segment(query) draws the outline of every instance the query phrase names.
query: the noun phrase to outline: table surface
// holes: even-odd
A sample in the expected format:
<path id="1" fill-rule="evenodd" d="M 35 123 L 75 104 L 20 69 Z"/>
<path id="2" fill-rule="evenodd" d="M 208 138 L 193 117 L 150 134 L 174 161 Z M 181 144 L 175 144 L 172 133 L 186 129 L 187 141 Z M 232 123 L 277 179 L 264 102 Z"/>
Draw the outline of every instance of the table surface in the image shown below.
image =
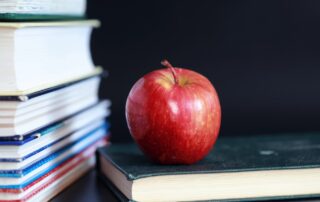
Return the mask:
<path id="1" fill-rule="evenodd" d="M 68 202 L 72 201 L 77 202 L 118 202 L 117 198 L 116 198 L 110 190 L 105 186 L 101 180 L 99 180 L 94 170 L 92 170 L 84 176 L 61 193 L 51 200 L 51 202 Z M 311 202 L 320 201 L 320 198 L 316 199 L 296 200 L 290 200 L 291 202 L 295 201 L 298 202 L 296 201 L 302 202 L 300 201 Z"/>
<path id="2" fill-rule="evenodd" d="M 72 202 L 70 201 L 79 202 L 118 202 L 117 198 L 116 198 L 110 190 L 105 186 L 101 180 L 99 180 L 94 170 L 92 170 L 80 179 L 58 195 L 53 199 L 52 198 L 51 202 Z"/>

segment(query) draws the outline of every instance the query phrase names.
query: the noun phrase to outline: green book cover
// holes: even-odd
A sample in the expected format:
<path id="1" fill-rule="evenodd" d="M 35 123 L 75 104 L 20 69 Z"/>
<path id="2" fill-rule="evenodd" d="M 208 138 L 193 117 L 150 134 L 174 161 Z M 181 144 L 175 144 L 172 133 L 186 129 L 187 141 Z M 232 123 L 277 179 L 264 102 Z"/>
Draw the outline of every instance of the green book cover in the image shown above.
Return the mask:
<path id="1" fill-rule="evenodd" d="M 256 177 L 263 179 L 270 174 L 271 175 L 280 177 L 295 172 L 293 176 L 297 176 L 297 185 L 305 184 L 307 188 L 310 184 L 308 179 L 314 179 L 316 182 L 320 172 L 320 134 L 280 134 L 260 136 L 228 137 L 221 137 L 210 154 L 204 159 L 196 164 L 189 166 L 180 165 L 172 166 L 166 166 L 154 164 L 144 156 L 135 144 L 114 145 L 99 149 L 97 157 L 99 162 L 102 158 L 109 162 L 119 173 L 123 174 L 128 182 L 132 182 L 153 177 L 170 176 L 182 176 L 208 174 L 212 176 L 215 174 L 232 174 L 235 176 L 240 173 L 244 174 L 259 173 Z M 303 198 L 319 196 L 320 192 L 320 188 L 316 189 L 302 191 L 298 194 L 292 193 L 289 195 L 285 191 L 283 195 L 278 193 L 275 195 L 258 195 L 254 197 L 249 194 L 240 198 L 234 198 L 229 194 L 230 198 L 222 198 L 227 201 L 240 200 L 257 200 L 280 199 Z M 112 180 L 105 178 L 109 185 L 113 186 L 113 190 L 120 190 L 119 186 L 114 186 Z M 100 161 L 98 168 L 100 171 L 102 166 Z M 320 187 L 320 183 L 313 185 Z M 251 183 L 244 180 L 244 183 Z M 259 184 L 253 185 L 258 186 Z"/>
<path id="2" fill-rule="evenodd" d="M 0 13 L 0 21 L 7 22 L 17 22 L 36 21 L 49 21 L 68 20 L 82 20 L 86 18 L 85 16 L 67 15 L 58 15 L 40 14 L 34 14 L 6 13 Z"/>
<path id="3" fill-rule="evenodd" d="M 85 18 L 85 14 L 87 2 L 86 0 L 40 0 L 42 1 L 36 0 L 0 0 L 0 21 L 19 21 L 23 22 L 28 21 L 38 21 L 61 20 L 74 20 L 72 19 L 79 20 Z"/>

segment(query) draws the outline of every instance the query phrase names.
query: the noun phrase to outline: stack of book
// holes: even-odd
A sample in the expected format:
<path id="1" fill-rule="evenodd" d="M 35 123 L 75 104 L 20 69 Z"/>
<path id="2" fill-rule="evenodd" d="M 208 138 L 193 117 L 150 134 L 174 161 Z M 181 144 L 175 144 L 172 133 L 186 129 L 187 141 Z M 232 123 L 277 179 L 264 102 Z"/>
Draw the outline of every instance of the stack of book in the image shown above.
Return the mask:
<path id="1" fill-rule="evenodd" d="M 94 20 L 83 20 L 85 4 L 85 0 L 69 0 L 57 1 L 45 0 L 41 1 L 31 0 L 5 0 L 0 2 L 0 53 L 0 201 L 47 201 L 73 182 L 95 165 L 94 153 L 97 147 L 108 144 L 107 136 L 108 126 L 105 120 L 109 113 L 108 107 L 111 104 L 107 101 L 99 101 L 98 94 L 99 83 L 102 70 L 94 66 L 90 52 L 90 39 L 92 28 L 99 26 L 99 22 Z"/>

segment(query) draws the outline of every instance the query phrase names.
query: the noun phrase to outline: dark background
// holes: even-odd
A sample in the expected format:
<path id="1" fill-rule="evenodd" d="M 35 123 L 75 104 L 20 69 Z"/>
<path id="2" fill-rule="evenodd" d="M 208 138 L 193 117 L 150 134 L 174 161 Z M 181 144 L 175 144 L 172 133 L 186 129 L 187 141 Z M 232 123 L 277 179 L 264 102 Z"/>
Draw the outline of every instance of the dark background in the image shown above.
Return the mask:
<path id="1" fill-rule="evenodd" d="M 88 5 L 88 17 L 102 20 L 102 27 L 94 32 L 92 42 L 93 57 L 96 64 L 101 65 L 109 71 L 110 75 L 102 84 L 101 97 L 111 99 L 113 103 L 111 120 L 113 138 L 114 142 L 131 140 L 125 121 L 125 104 L 126 98 L 132 86 L 140 77 L 149 72 L 160 67 L 160 59 L 167 58 L 176 66 L 192 68 L 206 76 L 212 81 L 220 96 L 223 112 L 221 135 L 256 134 L 313 131 L 320 131 L 320 1 L 285 1 L 281 0 L 267 1 L 239 1 L 187 0 L 155 1 L 89 0 Z"/>

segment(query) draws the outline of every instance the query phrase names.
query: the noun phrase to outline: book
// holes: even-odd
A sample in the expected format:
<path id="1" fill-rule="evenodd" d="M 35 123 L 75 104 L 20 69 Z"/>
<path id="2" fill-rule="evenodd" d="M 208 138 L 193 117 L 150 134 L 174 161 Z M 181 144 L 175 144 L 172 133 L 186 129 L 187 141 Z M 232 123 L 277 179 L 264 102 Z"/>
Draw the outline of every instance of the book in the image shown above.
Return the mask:
<path id="1" fill-rule="evenodd" d="M 28 185 L 30 182 L 35 180 L 42 176 L 46 173 L 52 170 L 64 162 L 86 149 L 92 146 L 97 144 L 103 140 L 103 142 L 106 142 L 106 131 L 104 127 L 100 127 L 93 130 L 88 133 L 84 137 L 77 140 L 72 143 L 67 145 L 59 150 L 54 152 L 47 156 L 37 161 L 32 163 L 32 164 L 21 169 L 7 170 L 1 170 L 0 175 L 1 184 L 0 185 L 0 189 L 20 189 Z"/>
<path id="2" fill-rule="evenodd" d="M 103 121 L 103 117 L 99 117 L 102 119 L 96 119 L 80 127 L 81 124 L 74 123 L 73 125 L 67 125 L 59 129 L 55 129 L 50 133 L 39 138 L 29 142 L 23 145 L 15 146 L 7 145 L 9 146 L 1 146 L 0 149 L 1 154 L 0 159 L 0 172 L 4 169 L 15 169 L 24 167 L 33 162 L 44 157 L 49 154 L 85 136 L 89 132 L 94 129 L 102 125 L 108 130 L 109 125 Z M 68 126 L 74 127 L 69 131 Z"/>
<path id="3" fill-rule="evenodd" d="M 96 68 L 91 72 L 85 75 L 78 76 L 74 76 L 73 78 L 55 83 L 50 84 L 42 86 L 38 86 L 38 88 L 35 88 L 22 91 L 8 92 L 0 92 L 0 97 L 1 105 L 3 105 L 1 108 L 3 109 L 9 108 L 11 109 L 20 107 L 17 105 L 25 105 L 22 103 L 25 103 L 30 100 L 41 96 L 45 99 L 47 98 L 46 94 L 51 95 L 55 95 L 54 91 L 58 91 L 61 92 L 60 90 L 71 86 L 94 77 L 102 76 L 106 76 L 107 72 L 102 70 L 99 66 L 98 68 Z M 27 103 L 31 103 L 33 102 L 29 102 Z"/>
<path id="4" fill-rule="evenodd" d="M 46 125 L 39 129 L 23 136 L 18 136 L 0 137 L 0 150 L 6 148 L 12 148 L 9 150 L 13 150 L 17 148 L 26 156 L 26 152 L 22 149 L 28 147 L 27 145 L 35 144 L 37 142 L 45 141 L 48 143 L 57 139 L 63 137 L 73 131 L 77 130 L 86 125 L 101 120 L 110 115 L 110 111 L 108 108 L 111 104 L 109 100 L 105 100 L 100 102 L 99 104 L 93 106 L 82 110 L 77 113 L 73 114 L 72 116 L 66 117 L 52 124 Z M 0 153 L 0 163 L 2 157 Z M 32 149 L 36 149 L 33 146 Z"/>
<path id="5" fill-rule="evenodd" d="M 94 75 L 92 76 L 86 77 L 82 79 L 71 82 L 64 83 L 53 87 L 37 91 L 30 94 L 22 94 L 14 96 L 0 96 L 0 106 L 1 114 L 6 113 L 5 110 L 10 111 L 8 110 L 14 111 L 9 114 L 19 114 L 19 110 L 23 113 L 27 111 L 31 108 L 34 108 L 42 106 L 48 106 L 50 101 L 54 103 L 60 101 L 64 99 L 63 97 L 73 97 L 77 94 L 79 94 L 79 90 L 84 88 L 88 90 L 97 91 L 101 80 L 99 75 Z"/>
<path id="6" fill-rule="evenodd" d="M 100 121 L 90 127 L 88 126 L 81 130 L 75 132 L 62 139 L 57 141 L 50 144 L 47 144 L 34 152 L 28 154 L 27 156 L 26 154 L 27 158 L 25 158 L 20 161 L 12 161 L 0 162 L 0 177 L 2 175 L 1 174 L 14 173 L 21 173 L 22 170 L 32 165 L 33 163 L 46 158 L 51 155 L 62 149 L 62 148 L 69 147 L 79 141 L 86 138 L 90 135 L 94 135 L 94 131 L 97 131 L 97 129 L 104 129 L 105 131 L 105 137 L 107 137 L 108 125 Z"/>
<path id="7" fill-rule="evenodd" d="M 20 188 L 14 189 L 10 188 L 0 189 L 0 201 L 25 201 L 30 200 L 36 196 L 43 195 L 48 199 L 52 197 L 52 195 L 46 192 L 53 192 L 56 194 L 72 182 L 73 182 L 94 166 L 96 160 L 92 157 L 97 146 L 101 146 L 107 144 L 102 140 L 95 144 L 70 158 L 59 165 L 53 169 L 49 171 L 43 175 L 33 179 Z M 42 201 L 37 197 L 37 201 Z"/>
<path id="8" fill-rule="evenodd" d="M 56 109 L 38 116 L 31 117 L 30 119 L 24 119 L 20 121 L 16 121 L 8 119 L 8 120 L 4 119 L 0 119 L 0 136 L 4 136 L 6 137 L 10 136 L 14 136 L 27 134 L 44 126 L 50 124 L 77 113 L 78 112 L 83 109 L 95 105 L 98 101 L 98 97 L 84 97 L 86 98 L 75 102 L 71 105 L 62 106 Z"/>
<path id="9" fill-rule="evenodd" d="M 86 81 L 86 85 L 82 85 L 82 86 L 70 91 L 47 99 L 40 102 L 36 102 L 36 99 L 29 102 L 20 103 L 14 108 L 9 108 L 11 107 L 6 108 L 5 103 L 0 101 L 0 124 L 12 124 L 25 121 L 31 118 L 31 117 L 42 116 L 43 114 L 47 114 L 60 108 L 62 108 L 77 102 L 79 100 L 84 100 L 90 97 L 93 98 L 97 97 L 99 84 L 99 79 L 89 83 Z M 10 103 L 12 105 L 16 103 Z M 45 96 L 49 96 L 48 94 Z M 58 92 L 55 93 L 58 94 Z"/>
<path id="10" fill-rule="evenodd" d="M 72 168 L 69 172 L 55 180 L 39 188 L 33 192 L 29 195 L 26 196 L 20 200 L 18 200 L 22 202 L 27 201 L 48 201 L 61 192 L 86 173 L 92 168 L 94 167 L 95 163 L 95 162 L 94 158 L 90 158 L 85 162 Z"/>
<path id="11" fill-rule="evenodd" d="M 16 95 L 22 92 L 30 92 L 41 90 L 87 76 L 89 74 L 94 74 L 95 68 L 91 57 L 90 48 L 90 38 L 93 27 L 99 26 L 99 21 L 93 20 L 84 20 L 82 21 L 41 22 L 8 23 L 4 22 L 0 23 L 0 59 L 1 63 L 0 70 L 0 94 L 5 96 Z"/>
<path id="12" fill-rule="evenodd" d="M 5 20 L 24 20 L 22 21 L 31 20 L 48 20 L 69 19 L 76 19 L 85 17 L 86 5 L 86 0 L 40 0 L 42 1 L 36 0 L 0 0 L 0 19 Z"/>
<path id="13" fill-rule="evenodd" d="M 238 137 L 221 137 L 210 154 L 203 160 L 193 165 L 177 165 L 167 166 L 154 164 L 145 157 L 135 144 L 113 145 L 99 149 L 97 156 L 99 162 L 97 168 L 108 184 L 120 198 L 124 196 L 127 200 L 138 201 L 200 201 L 213 200 L 224 201 L 240 200 L 245 201 L 258 200 L 304 198 L 320 196 L 320 134 L 292 134 Z"/>

